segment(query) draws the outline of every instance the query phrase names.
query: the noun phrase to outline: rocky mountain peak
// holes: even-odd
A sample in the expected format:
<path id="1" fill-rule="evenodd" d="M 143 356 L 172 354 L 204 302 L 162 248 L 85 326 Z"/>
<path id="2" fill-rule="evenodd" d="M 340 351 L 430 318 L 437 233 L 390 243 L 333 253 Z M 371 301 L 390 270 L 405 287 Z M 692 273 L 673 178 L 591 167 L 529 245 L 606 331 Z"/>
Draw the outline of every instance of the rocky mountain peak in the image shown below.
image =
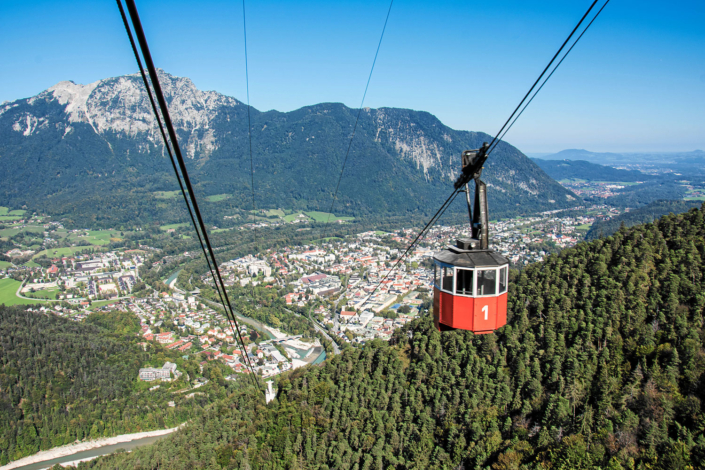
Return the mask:
<path id="1" fill-rule="evenodd" d="M 99 81 L 86 85 L 77 84 L 72 81 L 62 81 L 51 87 L 43 94 L 47 98 L 51 96 L 61 104 L 66 106 L 65 111 L 69 116 L 69 122 L 83 122 L 87 120 L 87 102 L 89 97 L 95 88 L 99 85 L 101 81 Z M 30 105 L 36 100 L 30 98 Z"/>
<path id="2" fill-rule="evenodd" d="M 330 207 L 331 175 L 337 175 L 346 164 L 338 196 L 340 210 L 350 214 L 365 211 L 374 214 L 422 211 L 443 199 L 460 169 L 460 154 L 466 149 L 477 148 L 492 137 L 485 134 L 451 129 L 430 113 L 396 108 L 364 109 L 351 146 L 347 145 L 356 126 L 357 111 L 339 103 L 323 103 L 288 112 L 252 110 L 250 129 L 245 106 L 235 99 L 213 91 L 200 91 L 189 78 L 174 76 L 160 70 L 159 78 L 183 153 L 191 159 L 189 172 L 208 195 L 229 194 L 231 199 L 251 197 L 250 171 L 254 166 L 259 202 L 265 207 L 297 204 L 315 211 Z M 73 204 L 78 190 L 91 196 L 120 188 L 157 191 L 173 188 L 172 171 L 166 159 L 162 139 L 140 74 L 103 79 L 86 85 L 63 80 L 37 96 L 0 105 L 0 171 L 19 184 L 0 190 L 8 204 L 22 205 L 31 200 L 43 201 L 46 196 L 64 194 Z M 492 191 L 492 210 L 508 215 L 531 208 L 545 210 L 571 206 L 575 198 L 515 148 L 503 141 L 488 161 L 483 178 Z M 144 195 L 135 197 L 141 202 L 146 200 Z M 250 162 L 250 141 L 254 158 Z M 34 187 L 23 184 L 34 180 Z"/>
<path id="3" fill-rule="evenodd" d="M 28 137 L 42 124 L 43 116 L 35 115 L 32 108 L 41 101 L 55 101 L 62 106 L 67 117 L 64 123 L 64 136 L 73 131 L 72 123 L 88 123 L 97 134 L 114 133 L 132 138 L 143 137 L 155 145 L 162 146 L 158 127 L 140 73 L 100 80 L 86 85 L 78 84 L 72 81 L 62 81 L 36 96 L 23 101 L 31 107 L 16 117 L 12 128 Z M 240 106 L 240 101 L 213 91 L 200 91 L 189 78 L 173 76 L 158 68 L 159 81 L 169 106 L 169 112 L 175 127 L 185 138 L 183 145 L 188 156 L 193 158 L 198 150 L 206 157 L 218 146 L 211 125 L 219 111 L 225 106 Z M 0 111 L 0 115 L 15 106 L 17 102 L 5 105 Z"/>

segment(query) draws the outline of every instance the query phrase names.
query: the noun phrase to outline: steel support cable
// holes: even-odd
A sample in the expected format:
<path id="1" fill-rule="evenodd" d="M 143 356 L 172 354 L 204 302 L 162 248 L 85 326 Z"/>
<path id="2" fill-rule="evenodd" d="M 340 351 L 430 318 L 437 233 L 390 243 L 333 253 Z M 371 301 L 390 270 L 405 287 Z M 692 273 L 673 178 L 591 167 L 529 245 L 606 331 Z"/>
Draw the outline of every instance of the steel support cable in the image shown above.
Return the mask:
<path id="1" fill-rule="evenodd" d="M 578 29 L 595 5 L 600 0 L 594 0 L 593 2 L 581 19 L 561 46 L 548 64 L 521 101 L 493 139 L 490 144 L 490 148 L 492 148 L 493 144 L 497 141 L 498 137 L 512 119 L 524 102 L 528 97 L 555 60 Z"/>
<path id="2" fill-rule="evenodd" d="M 221 303 L 226 311 L 226 316 L 233 329 L 235 328 L 230 318 L 227 314 L 227 311 L 223 297 L 215 278 L 211 264 L 203 243 L 201 235 L 197 227 L 189 201 L 184 188 L 167 138 L 160 118 L 158 109 L 154 100 L 149 82 L 144 71 L 140 57 L 136 47 L 132 33 L 122 5 L 121 0 L 117 0 L 123 22 L 144 83 L 156 120 L 174 171 L 192 223 L 195 230 L 212 278 Z"/>
<path id="3" fill-rule="evenodd" d="M 205 255 L 206 251 L 199 231 L 180 176 L 167 138 L 160 118 L 158 109 L 154 100 L 151 88 L 143 67 L 128 21 L 123 8 L 121 0 L 117 0 L 117 2 L 126 31 L 142 77 L 157 123 L 174 171 L 193 226 L 195 230 L 201 247 Z M 209 257 L 205 256 L 206 261 L 214 283 L 224 309 L 226 309 L 225 304 L 210 263 Z M 232 321 L 229 316 L 227 316 L 232 328 L 234 328 Z"/>
<path id="4" fill-rule="evenodd" d="M 347 162 L 362 110 L 376 62 L 379 53 L 394 0 L 391 0 L 385 20 L 382 32 L 378 44 L 371 69 L 368 78 L 361 102 L 356 118 L 353 129 L 343 163 L 338 181 L 334 193 L 324 231 L 324 239 L 326 238 L 328 225 L 333 214 L 334 206 Z"/>
<path id="5" fill-rule="evenodd" d="M 192 211 L 177 169 L 173 159 L 173 156 L 160 119 L 159 114 L 152 95 L 152 92 L 143 69 L 140 57 L 137 51 L 131 31 L 120 0 L 117 1 L 130 42 L 144 82 L 156 119 L 159 125 L 161 134 L 171 161 L 188 210 L 206 260 L 212 277 L 214 282 L 214 286 L 224 307 L 226 316 L 232 328 L 237 330 L 237 323 L 233 324 L 233 320 L 228 314 L 227 308 L 213 271 L 197 225 L 193 217 Z M 245 347 L 243 342 L 242 346 L 244 351 Z"/>
<path id="6" fill-rule="evenodd" d="M 247 111 L 248 125 L 249 151 L 251 167 L 251 178 L 252 200 L 253 222 L 253 239 L 255 251 L 257 246 L 256 225 L 256 207 L 255 198 L 254 175 L 253 153 L 252 146 L 252 136 L 251 113 L 249 90 L 249 76 L 248 65 L 247 42 L 246 21 L 245 0 L 242 1 L 243 19 L 244 45 L 245 61 L 246 83 Z M 254 284 L 252 284 L 253 296 L 253 302 L 254 300 Z"/>
<path id="7" fill-rule="evenodd" d="M 498 139 L 500 135 L 504 136 L 509 129 L 523 112 L 536 95 L 577 43 L 607 4 L 609 0 L 604 4 L 569 49 L 539 88 L 533 95 L 527 104 L 523 108 L 517 117 L 512 122 L 512 119 L 527 98 L 556 59 L 594 7 L 600 0 L 594 0 L 591 5 L 540 75 L 511 115 L 491 142 L 487 155 L 500 143 Z M 434 223 L 445 211 L 449 207 L 447 199 L 444 204 L 419 234 L 392 268 L 376 287 L 368 298 L 369 300 L 380 286 L 401 262 L 424 231 Z M 511 124 L 503 134 L 505 128 L 511 120 Z M 458 192 L 456 191 L 450 196 L 454 198 Z"/>
<path id="8" fill-rule="evenodd" d="M 431 219 L 422 229 L 417 236 L 411 243 L 403 254 L 399 258 L 395 264 L 380 281 L 364 303 L 363 305 L 367 303 L 367 300 L 371 299 L 372 297 L 381 285 L 398 266 L 416 243 L 423 235 L 443 214 L 452 203 L 459 193 L 459 190 L 454 190 L 452 194 L 448 197 L 441 207 L 434 215 Z"/>
<path id="9" fill-rule="evenodd" d="M 488 154 L 494 150 L 504 138 L 504 137 L 523 113 L 543 87 L 570 53 L 590 27 L 611 0 L 607 0 L 598 11 L 582 32 L 560 60 L 540 86 L 507 128 L 497 140 L 494 147 L 488 150 Z"/>
<path id="10" fill-rule="evenodd" d="M 147 66 L 163 118 L 185 183 L 188 191 L 195 214 L 216 274 L 226 302 L 235 324 L 237 325 L 237 321 L 221 275 L 213 249 L 198 205 L 195 196 L 180 148 L 178 144 L 178 140 L 173 126 L 165 99 L 159 82 L 157 74 L 135 4 L 133 0 L 126 0 L 127 8 L 131 18 L 133 26 L 141 48 L 143 57 Z M 252 380 L 257 384 L 252 364 L 245 350 L 243 356 L 253 375 Z M 241 333 L 238 327 L 237 335 L 244 346 Z"/>

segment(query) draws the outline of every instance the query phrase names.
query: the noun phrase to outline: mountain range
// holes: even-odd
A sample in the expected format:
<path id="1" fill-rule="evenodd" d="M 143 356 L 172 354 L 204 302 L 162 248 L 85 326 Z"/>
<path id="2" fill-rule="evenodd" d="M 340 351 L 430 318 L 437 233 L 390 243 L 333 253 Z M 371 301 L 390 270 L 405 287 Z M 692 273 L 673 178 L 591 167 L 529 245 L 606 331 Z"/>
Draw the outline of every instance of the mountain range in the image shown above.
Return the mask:
<path id="1" fill-rule="evenodd" d="M 156 192 L 178 189 L 140 75 L 132 74 L 81 85 L 66 80 L 33 97 L 0 104 L 0 173 L 4 174 L 0 192 L 0 205 L 45 210 L 74 224 L 95 225 L 137 224 L 152 221 L 183 221 L 182 205 L 170 206 Z M 337 197 L 335 213 L 359 217 L 432 213 L 452 190 L 452 182 L 460 171 L 460 153 L 491 140 L 490 134 L 453 130 L 427 112 L 393 108 L 363 109 L 355 129 L 357 111 L 338 103 L 323 103 L 287 112 L 251 110 L 252 160 L 257 208 L 329 209 L 354 128 L 354 136 Z M 225 214 L 251 208 L 252 202 L 247 106 L 236 99 L 213 91 L 199 91 L 191 80 L 159 71 L 159 77 L 197 195 L 226 195 L 217 203 L 207 204 L 206 216 L 214 223 Z M 488 161 L 483 177 L 490 188 L 490 216 L 498 217 L 573 206 L 578 198 L 554 181 L 516 148 L 502 141 Z"/>
<path id="2" fill-rule="evenodd" d="M 580 160 L 603 165 L 640 164 L 679 165 L 696 165 L 702 169 L 705 167 L 705 151 L 701 150 L 697 150 L 684 152 L 632 152 L 626 153 L 594 152 L 582 149 L 568 149 L 552 154 L 536 154 L 531 156 L 545 160 Z"/>

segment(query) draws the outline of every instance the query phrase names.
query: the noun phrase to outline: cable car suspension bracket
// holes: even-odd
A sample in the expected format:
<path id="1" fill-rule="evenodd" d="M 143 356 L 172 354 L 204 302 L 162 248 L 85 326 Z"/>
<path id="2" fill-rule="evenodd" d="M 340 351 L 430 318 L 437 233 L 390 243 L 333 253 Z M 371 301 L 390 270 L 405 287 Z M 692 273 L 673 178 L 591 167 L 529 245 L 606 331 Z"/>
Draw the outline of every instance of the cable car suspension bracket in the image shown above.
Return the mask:
<path id="1" fill-rule="evenodd" d="M 489 145 L 486 141 L 480 149 L 463 151 L 461 159 L 462 170 L 454 185 L 455 189 L 461 191 L 461 187 L 465 187 L 466 200 L 471 227 L 471 239 L 458 240 L 458 248 L 469 250 L 489 250 L 489 231 L 488 212 L 487 191 L 486 184 L 480 179 L 484 164 L 488 156 Z M 472 178 L 475 183 L 475 192 L 474 205 L 471 201 L 468 184 Z"/>

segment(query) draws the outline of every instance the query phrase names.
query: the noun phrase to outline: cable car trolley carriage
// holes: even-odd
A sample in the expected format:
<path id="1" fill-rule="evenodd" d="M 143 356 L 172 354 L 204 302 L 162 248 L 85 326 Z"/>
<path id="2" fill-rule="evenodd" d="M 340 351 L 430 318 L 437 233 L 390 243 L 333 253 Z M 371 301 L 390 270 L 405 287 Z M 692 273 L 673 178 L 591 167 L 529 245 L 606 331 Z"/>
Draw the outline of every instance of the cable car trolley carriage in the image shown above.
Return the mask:
<path id="1" fill-rule="evenodd" d="M 439 331 L 457 329 L 468 330 L 478 334 L 491 333 L 507 323 L 508 259 L 489 248 L 487 191 L 485 183 L 480 180 L 483 165 L 487 158 L 487 151 L 489 146 L 486 142 L 481 149 L 462 152 L 462 172 L 455 183 L 456 190 L 460 190 L 464 186 L 471 224 L 471 238 L 457 240 L 456 246 L 450 246 L 434 255 L 434 298 L 433 305 L 434 323 Z M 474 209 L 471 205 L 468 185 L 470 178 L 475 180 L 475 190 Z"/>

